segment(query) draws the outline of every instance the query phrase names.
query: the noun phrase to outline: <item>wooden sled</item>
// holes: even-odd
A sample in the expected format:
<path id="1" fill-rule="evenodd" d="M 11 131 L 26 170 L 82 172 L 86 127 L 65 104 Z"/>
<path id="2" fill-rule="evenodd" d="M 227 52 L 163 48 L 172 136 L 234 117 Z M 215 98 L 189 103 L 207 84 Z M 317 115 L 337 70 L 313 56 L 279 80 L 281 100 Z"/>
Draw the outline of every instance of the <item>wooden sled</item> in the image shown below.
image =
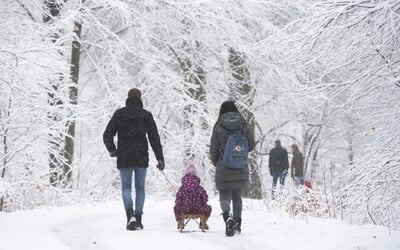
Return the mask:
<path id="1" fill-rule="evenodd" d="M 204 232 L 207 230 L 209 230 L 209 228 L 206 222 L 207 222 L 207 218 L 206 215 L 202 214 L 184 214 L 180 216 L 178 223 L 178 230 L 182 233 L 187 224 L 191 221 L 195 221 L 199 226 L 199 227 L 203 233 Z"/>

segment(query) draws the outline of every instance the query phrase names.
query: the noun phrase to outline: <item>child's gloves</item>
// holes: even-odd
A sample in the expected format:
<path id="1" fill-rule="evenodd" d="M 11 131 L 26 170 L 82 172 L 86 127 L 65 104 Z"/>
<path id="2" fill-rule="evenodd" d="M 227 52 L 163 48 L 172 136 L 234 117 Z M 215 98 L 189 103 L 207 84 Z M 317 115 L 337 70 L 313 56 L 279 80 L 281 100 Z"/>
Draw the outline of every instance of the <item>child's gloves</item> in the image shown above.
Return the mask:
<path id="1" fill-rule="evenodd" d="M 161 171 L 163 171 L 165 169 L 165 165 L 163 161 L 158 161 L 157 168 Z"/>

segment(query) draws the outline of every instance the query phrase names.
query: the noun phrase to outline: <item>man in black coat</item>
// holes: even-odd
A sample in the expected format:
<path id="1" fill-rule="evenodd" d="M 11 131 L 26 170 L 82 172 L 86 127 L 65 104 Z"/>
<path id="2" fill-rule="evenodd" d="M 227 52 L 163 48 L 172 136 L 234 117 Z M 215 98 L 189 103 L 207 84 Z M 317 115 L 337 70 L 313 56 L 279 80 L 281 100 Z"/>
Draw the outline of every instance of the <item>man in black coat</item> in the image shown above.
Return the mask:
<path id="1" fill-rule="evenodd" d="M 275 143 L 275 147 L 270 151 L 269 156 L 269 168 L 271 176 L 273 177 L 272 196 L 274 199 L 274 190 L 275 190 L 278 179 L 280 180 L 280 183 L 283 187 L 285 180 L 285 178 L 288 172 L 289 165 L 288 158 L 288 154 L 286 149 L 281 146 L 281 141 L 276 139 Z"/>
<path id="2" fill-rule="evenodd" d="M 143 109 L 143 104 L 141 100 L 141 92 L 137 89 L 131 89 L 128 93 L 128 98 L 126 101 L 126 106 L 116 111 L 109 122 L 103 135 L 103 141 L 111 157 L 117 157 L 117 166 L 120 172 L 123 201 L 127 217 L 127 230 L 138 230 L 143 229 L 142 219 L 143 209 L 145 198 L 145 182 L 149 159 L 148 148 L 148 139 L 158 162 L 157 167 L 161 170 L 165 168 L 164 161 L 163 152 L 156 124 L 151 113 Z M 136 197 L 135 202 L 135 210 L 133 210 L 133 202 L 131 194 L 132 177 L 134 171 Z M 117 133 L 118 139 L 118 146 L 115 145 L 114 138 Z"/>

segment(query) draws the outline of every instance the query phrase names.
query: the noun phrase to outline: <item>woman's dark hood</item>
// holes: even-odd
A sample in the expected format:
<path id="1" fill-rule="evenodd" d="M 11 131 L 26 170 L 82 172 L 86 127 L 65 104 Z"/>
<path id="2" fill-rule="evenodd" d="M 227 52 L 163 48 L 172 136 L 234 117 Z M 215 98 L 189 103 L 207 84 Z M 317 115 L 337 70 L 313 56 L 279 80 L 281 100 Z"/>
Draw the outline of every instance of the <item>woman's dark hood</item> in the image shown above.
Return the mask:
<path id="1" fill-rule="evenodd" d="M 231 131 L 235 131 L 239 130 L 245 126 L 246 122 L 243 117 L 239 112 L 229 112 L 221 115 L 219 122 L 220 125 L 226 129 Z"/>

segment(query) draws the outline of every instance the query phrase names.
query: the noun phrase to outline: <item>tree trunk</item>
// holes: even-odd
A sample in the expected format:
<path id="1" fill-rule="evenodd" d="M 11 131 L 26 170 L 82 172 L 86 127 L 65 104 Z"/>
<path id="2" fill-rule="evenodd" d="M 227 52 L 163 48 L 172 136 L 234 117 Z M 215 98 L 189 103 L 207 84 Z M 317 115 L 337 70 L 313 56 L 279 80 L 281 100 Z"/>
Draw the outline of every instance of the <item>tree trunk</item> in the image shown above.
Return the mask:
<path id="1" fill-rule="evenodd" d="M 60 86 L 64 78 L 61 73 L 58 81 L 54 81 L 49 83 L 48 92 L 48 100 L 49 110 L 47 116 L 49 124 L 49 156 L 50 178 L 50 184 L 54 186 L 58 186 L 63 179 L 63 136 L 61 132 L 57 128 L 56 124 L 60 122 L 62 118 L 60 114 L 60 110 L 63 109 L 63 102 L 60 98 L 58 94 L 60 92 L 61 86 Z M 44 3 L 46 12 L 43 17 L 43 22 L 51 24 L 53 22 L 53 18 L 56 18 L 60 13 L 60 7 L 56 0 L 45 0 Z M 52 36 L 52 41 L 55 43 L 59 35 L 55 33 Z"/>
<path id="2" fill-rule="evenodd" d="M 314 178 L 316 169 L 317 159 L 319 147 L 319 139 L 322 129 L 322 125 L 314 125 L 308 128 L 303 136 L 305 152 L 304 150 L 304 173 L 306 176 L 308 172 L 310 172 L 309 174 L 310 178 Z"/>
<path id="3" fill-rule="evenodd" d="M 5 176 L 5 173 L 7 165 L 8 160 L 7 156 L 8 152 L 8 134 L 9 124 L 8 122 L 4 125 L 3 144 L 3 160 L 2 165 L 0 169 L 0 177 L 2 180 Z M 6 121 L 9 119 L 10 115 L 11 104 L 12 102 L 10 97 L 9 101 L 8 106 L 5 110 L 5 117 L 4 121 Z M 0 212 L 3 211 L 4 207 L 4 198 L 2 195 L 0 198 Z M 1 117 L 1 111 L 0 113 L 0 119 Z"/>
<path id="4" fill-rule="evenodd" d="M 3 178 L 5 177 L 5 171 L 7 163 L 8 143 L 7 145 L 7 131 L 8 129 L 5 130 L 3 137 L 3 142 L 4 146 L 3 151 L 4 157 L 1 169 L 1 174 L 0 172 L 1 178 Z M 4 203 L 4 198 L 2 195 L 0 198 L 0 212 L 3 211 Z"/>
<path id="5" fill-rule="evenodd" d="M 229 63 L 232 74 L 234 80 L 231 86 L 231 93 L 232 99 L 237 102 L 242 114 L 246 120 L 253 135 L 255 134 L 256 122 L 254 115 L 249 108 L 253 105 L 255 92 L 251 85 L 250 78 L 250 73 L 245 61 L 244 55 L 236 51 L 232 47 L 229 50 Z M 258 160 L 255 155 L 251 154 L 249 161 L 250 181 L 248 185 L 244 191 L 244 196 L 250 198 L 261 199 L 263 194 L 261 176 L 259 169 Z M 242 103 L 244 105 L 239 105 Z"/>
<path id="6" fill-rule="evenodd" d="M 74 39 L 72 43 L 71 66 L 71 72 L 70 70 L 72 84 L 69 89 L 69 99 L 72 111 L 70 113 L 70 117 L 69 121 L 67 125 L 67 134 L 65 139 L 64 154 L 65 161 L 64 164 L 65 184 L 68 185 L 71 183 L 72 171 L 71 167 L 73 163 L 74 151 L 75 125 L 76 123 L 74 115 L 76 104 L 77 106 L 78 88 L 79 72 L 80 50 L 81 46 L 80 41 L 82 26 L 81 22 L 75 22 L 74 27 Z"/>
<path id="7" fill-rule="evenodd" d="M 346 136 L 346 137 L 348 144 L 348 155 L 349 165 L 352 166 L 354 161 L 354 156 L 353 139 L 353 133 L 351 131 L 347 131 Z"/>

